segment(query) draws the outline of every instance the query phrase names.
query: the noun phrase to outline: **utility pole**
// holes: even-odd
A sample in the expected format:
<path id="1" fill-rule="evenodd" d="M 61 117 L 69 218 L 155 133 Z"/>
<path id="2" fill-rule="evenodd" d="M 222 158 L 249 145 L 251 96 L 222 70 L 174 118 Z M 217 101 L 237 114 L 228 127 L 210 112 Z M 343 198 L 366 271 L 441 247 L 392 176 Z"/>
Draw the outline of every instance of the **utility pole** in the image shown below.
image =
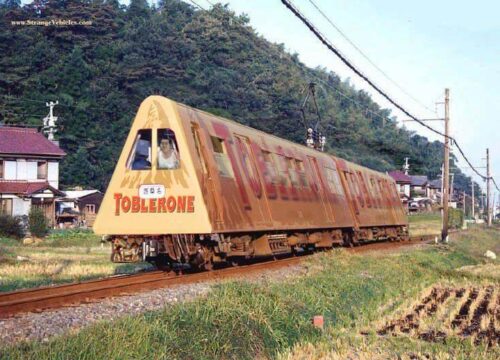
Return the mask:
<path id="1" fill-rule="evenodd" d="M 475 208 L 474 191 L 474 181 L 471 176 L 471 199 L 472 197 L 471 202 L 472 214 L 472 218 L 475 222 Z"/>
<path id="2" fill-rule="evenodd" d="M 489 148 L 487 148 L 486 151 L 486 159 L 487 165 L 486 163 L 487 169 L 487 193 L 486 197 L 487 219 L 487 225 L 490 226 L 492 221 L 491 216 L 490 195 L 490 185 L 491 181 L 490 172 L 489 151 Z"/>
<path id="3" fill-rule="evenodd" d="M 449 90 L 447 87 L 445 90 L 445 128 L 444 151 L 444 168 L 442 182 L 443 180 L 443 192 L 442 196 L 443 200 L 442 232 L 441 237 L 441 242 L 446 242 L 448 235 L 448 222 L 449 216 L 448 212 L 449 192 L 449 153 L 450 149 L 449 130 Z"/>

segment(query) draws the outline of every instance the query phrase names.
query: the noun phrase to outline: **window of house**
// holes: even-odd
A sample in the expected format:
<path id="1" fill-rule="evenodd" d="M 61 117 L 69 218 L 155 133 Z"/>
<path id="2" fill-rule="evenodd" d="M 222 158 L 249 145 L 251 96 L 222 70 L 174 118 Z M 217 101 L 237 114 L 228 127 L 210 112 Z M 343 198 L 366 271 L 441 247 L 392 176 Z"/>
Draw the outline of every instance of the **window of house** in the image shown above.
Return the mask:
<path id="1" fill-rule="evenodd" d="M 180 166 L 180 159 L 178 147 L 176 139 L 175 134 L 172 130 L 168 129 L 157 129 L 157 140 L 158 144 L 157 155 L 158 169 L 166 170 L 173 169 L 178 169 Z"/>
<path id="2" fill-rule="evenodd" d="M 86 212 L 89 214 L 95 214 L 95 204 L 86 204 L 85 207 Z"/>
<path id="3" fill-rule="evenodd" d="M 0 215 L 7 215 L 11 216 L 12 214 L 12 199 L 0 199 Z"/>
<path id="4" fill-rule="evenodd" d="M 4 177 L 4 164 L 3 160 L 0 160 L 0 179 L 3 179 Z"/>
<path id="5" fill-rule="evenodd" d="M 211 136 L 211 140 L 213 149 L 213 153 L 215 161 L 218 167 L 219 175 L 223 177 L 234 178 L 234 173 L 229 159 L 227 153 L 226 145 L 224 140 L 215 136 Z"/>
<path id="6" fill-rule="evenodd" d="M 38 161 L 37 164 L 37 179 L 47 179 L 47 162 L 45 161 Z"/>
<path id="7" fill-rule="evenodd" d="M 151 156 L 152 134 L 152 129 L 140 129 L 137 134 L 132 149 L 128 159 L 127 168 L 134 170 L 147 170 L 151 169 Z"/>

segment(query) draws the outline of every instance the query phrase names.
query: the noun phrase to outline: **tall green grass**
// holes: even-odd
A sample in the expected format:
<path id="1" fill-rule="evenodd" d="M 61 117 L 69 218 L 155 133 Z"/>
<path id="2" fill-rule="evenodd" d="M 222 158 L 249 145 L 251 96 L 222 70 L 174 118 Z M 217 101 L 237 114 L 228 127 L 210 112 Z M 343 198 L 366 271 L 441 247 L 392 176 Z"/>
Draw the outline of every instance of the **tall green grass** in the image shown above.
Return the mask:
<path id="1" fill-rule="evenodd" d="M 341 250 L 316 255 L 307 262 L 311 274 L 280 282 L 230 282 L 216 286 L 210 294 L 193 302 L 168 307 L 162 311 L 131 317 L 126 317 L 113 322 L 103 322 L 87 328 L 75 335 L 57 338 L 47 343 L 30 343 L 3 349 L 4 357 L 10 359 L 186 359 L 236 359 L 273 358 L 288 351 L 296 344 L 310 342 L 335 347 L 335 339 L 343 339 L 343 345 L 356 346 L 360 329 L 394 310 L 406 299 L 416 296 L 423 289 L 437 282 L 462 281 L 464 275 L 453 271 L 459 267 L 478 263 L 481 243 L 493 244 L 499 233 L 479 231 L 471 241 L 468 236 L 460 240 L 468 246 L 455 244 L 420 250 L 388 254 L 378 253 L 353 255 Z M 316 314 L 324 315 L 326 329 L 322 332 L 311 325 L 311 318 Z M 460 344 L 448 349 L 452 352 L 460 350 L 474 355 L 476 348 Z M 430 346 L 417 341 L 411 345 L 403 345 L 411 347 Z M 398 350 L 400 345 L 385 345 Z"/>

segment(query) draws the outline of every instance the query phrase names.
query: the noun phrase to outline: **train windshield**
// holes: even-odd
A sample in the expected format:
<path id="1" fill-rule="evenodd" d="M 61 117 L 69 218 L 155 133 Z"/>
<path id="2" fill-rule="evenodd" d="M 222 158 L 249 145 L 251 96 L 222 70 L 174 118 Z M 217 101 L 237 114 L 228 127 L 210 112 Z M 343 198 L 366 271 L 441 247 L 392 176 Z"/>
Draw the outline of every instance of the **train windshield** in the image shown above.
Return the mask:
<path id="1" fill-rule="evenodd" d="M 151 137 L 152 133 L 151 129 L 142 129 L 138 131 L 129 159 L 127 167 L 133 170 L 147 170 L 151 169 Z"/>
<path id="2" fill-rule="evenodd" d="M 158 169 L 178 169 L 180 160 L 178 148 L 174 132 L 169 129 L 158 129 L 157 137 L 158 147 L 158 153 L 157 161 Z"/>

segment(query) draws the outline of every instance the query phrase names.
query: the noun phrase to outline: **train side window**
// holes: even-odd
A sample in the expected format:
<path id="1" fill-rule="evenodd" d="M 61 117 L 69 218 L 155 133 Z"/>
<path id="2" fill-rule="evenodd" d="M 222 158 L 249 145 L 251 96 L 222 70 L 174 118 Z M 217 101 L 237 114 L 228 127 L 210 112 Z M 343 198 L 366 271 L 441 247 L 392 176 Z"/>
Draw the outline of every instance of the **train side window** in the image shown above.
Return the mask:
<path id="1" fill-rule="evenodd" d="M 295 162 L 293 158 L 287 157 L 286 156 L 286 160 L 288 173 L 291 183 L 294 187 L 298 187 L 300 184 L 298 175 L 295 168 Z"/>
<path id="2" fill-rule="evenodd" d="M 211 135 L 211 140 L 213 148 L 213 152 L 214 158 L 218 167 L 219 175 L 223 177 L 234 178 L 234 173 L 229 159 L 227 153 L 225 141 L 222 139 Z"/>
<path id="3" fill-rule="evenodd" d="M 310 186 L 309 185 L 305 171 L 303 161 L 295 159 L 295 167 L 302 185 L 302 187 L 306 188 Z"/>
<path id="4" fill-rule="evenodd" d="M 334 170 L 330 168 L 325 167 L 326 177 L 327 182 L 331 193 L 336 194 L 340 193 L 339 192 L 337 185 L 336 179 L 336 175 Z"/>
<path id="5" fill-rule="evenodd" d="M 273 158 L 271 153 L 267 151 L 263 150 L 262 149 L 262 154 L 266 165 L 266 169 L 268 173 L 272 180 L 272 184 L 276 184 L 279 182 Z"/>
<path id="6" fill-rule="evenodd" d="M 151 170 L 151 156 L 152 134 L 152 129 L 142 129 L 138 131 L 127 164 L 127 168 L 134 170 Z"/>
<path id="7" fill-rule="evenodd" d="M 166 170 L 173 169 L 178 169 L 180 166 L 180 160 L 177 142 L 176 141 L 175 133 L 169 129 L 157 129 L 158 154 L 158 159 L 157 161 L 158 169 Z"/>
<path id="8" fill-rule="evenodd" d="M 277 154 L 275 154 L 278 165 L 279 173 L 279 181 L 283 186 L 288 187 L 291 181 L 290 180 L 288 169 L 288 165 L 285 157 L 281 155 Z"/>

